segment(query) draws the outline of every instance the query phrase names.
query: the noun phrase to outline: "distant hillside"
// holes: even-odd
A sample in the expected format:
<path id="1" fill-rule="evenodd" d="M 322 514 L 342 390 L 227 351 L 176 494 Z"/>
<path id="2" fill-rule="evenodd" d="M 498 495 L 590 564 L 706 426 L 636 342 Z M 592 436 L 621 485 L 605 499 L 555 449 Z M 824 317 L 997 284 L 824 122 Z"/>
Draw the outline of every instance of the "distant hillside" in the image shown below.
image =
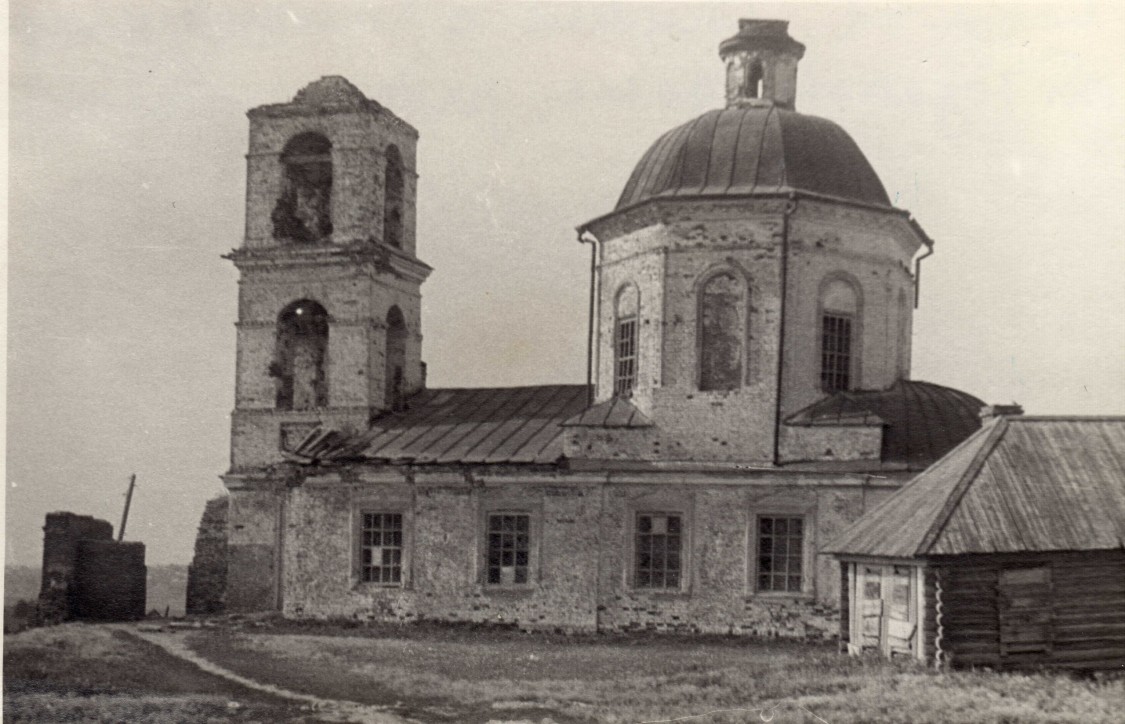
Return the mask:
<path id="1" fill-rule="evenodd" d="M 38 598 L 41 578 L 40 577 L 40 567 L 22 566 L 6 566 L 4 580 L 4 602 L 5 608 L 12 606 L 20 600 L 32 601 Z"/>
<path id="2" fill-rule="evenodd" d="M 171 565 L 149 565 L 147 572 L 147 593 L 146 610 L 156 609 L 163 614 L 167 607 L 170 615 L 177 616 L 183 615 L 186 595 L 187 565 L 173 564 Z M 5 570 L 4 585 L 4 604 L 6 609 L 21 600 L 33 601 L 38 598 L 40 583 L 40 567 L 20 566 L 7 566 Z"/>
<path id="3" fill-rule="evenodd" d="M 146 605 L 147 610 L 157 609 L 162 615 L 168 606 L 170 616 L 182 616 L 184 612 L 186 594 L 187 572 L 188 566 L 179 564 L 173 565 L 148 565 Z"/>

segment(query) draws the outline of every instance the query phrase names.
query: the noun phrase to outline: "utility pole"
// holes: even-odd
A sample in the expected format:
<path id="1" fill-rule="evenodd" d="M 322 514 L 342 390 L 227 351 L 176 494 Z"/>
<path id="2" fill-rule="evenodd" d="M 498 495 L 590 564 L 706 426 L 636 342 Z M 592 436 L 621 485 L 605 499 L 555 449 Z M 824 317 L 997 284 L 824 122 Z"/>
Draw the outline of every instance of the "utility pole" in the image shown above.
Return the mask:
<path id="1" fill-rule="evenodd" d="M 118 536 L 118 542 L 122 541 L 124 535 L 134 488 L 135 486 L 136 475 L 134 472 L 131 476 L 128 490 L 126 494 L 126 499 Z"/>

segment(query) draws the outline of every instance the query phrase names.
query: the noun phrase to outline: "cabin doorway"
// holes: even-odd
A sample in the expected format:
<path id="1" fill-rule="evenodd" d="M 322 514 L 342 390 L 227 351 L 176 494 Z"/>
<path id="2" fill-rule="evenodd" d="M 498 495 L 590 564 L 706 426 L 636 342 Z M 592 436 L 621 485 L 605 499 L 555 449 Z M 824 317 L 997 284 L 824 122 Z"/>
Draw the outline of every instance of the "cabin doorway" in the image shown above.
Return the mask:
<path id="1" fill-rule="evenodd" d="M 852 564 L 851 574 L 854 579 L 852 602 L 853 619 L 850 630 L 856 633 L 850 637 L 849 650 L 856 654 L 865 651 L 877 651 L 886 656 L 916 656 L 919 649 L 919 596 L 920 568 L 908 565 Z"/>
<path id="2" fill-rule="evenodd" d="M 1002 664 L 1031 663 L 1052 651 L 1052 600 L 1051 569 L 1045 566 L 1001 568 L 998 583 L 998 607 L 1000 631 L 1000 655 Z"/>

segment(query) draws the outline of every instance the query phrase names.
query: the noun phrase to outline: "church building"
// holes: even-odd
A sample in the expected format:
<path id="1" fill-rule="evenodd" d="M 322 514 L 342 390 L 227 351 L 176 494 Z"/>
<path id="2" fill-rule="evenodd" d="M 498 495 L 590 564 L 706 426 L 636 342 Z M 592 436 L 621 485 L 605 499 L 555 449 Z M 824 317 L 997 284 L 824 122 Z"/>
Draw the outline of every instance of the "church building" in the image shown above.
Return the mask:
<path id="1" fill-rule="evenodd" d="M 595 256 L 589 350 L 591 384 L 477 389 L 430 389 L 422 360 L 421 287 L 431 270 L 420 258 L 416 231 L 416 129 L 339 76 L 325 77 L 300 90 L 291 101 L 250 110 L 245 240 L 229 257 L 240 272 L 236 393 L 229 472 L 227 611 L 281 611 L 286 616 L 385 621 L 432 620 L 511 624 L 522 628 L 574 631 L 672 630 L 788 636 L 834 636 L 839 624 L 841 569 L 820 547 L 980 427 L 981 400 L 956 390 L 910 378 L 912 320 L 920 261 L 934 245 L 909 213 L 892 205 L 878 177 L 854 141 L 837 124 L 796 111 L 798 64 L 806 50 L 779 20 L 742 20 L 737 34 L 719 44 L 727 103 L 659 136 L 636 165 L 614 207 L 577 228 Z"/>

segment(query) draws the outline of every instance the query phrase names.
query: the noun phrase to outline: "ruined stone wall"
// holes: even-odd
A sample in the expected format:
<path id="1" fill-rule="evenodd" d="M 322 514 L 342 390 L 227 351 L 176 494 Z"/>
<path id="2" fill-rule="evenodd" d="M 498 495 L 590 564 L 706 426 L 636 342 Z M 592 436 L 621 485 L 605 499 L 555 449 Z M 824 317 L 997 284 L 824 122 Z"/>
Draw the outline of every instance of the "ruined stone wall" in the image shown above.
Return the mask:
<path id="1" fill-rule="evenodd" d="M 77 595 L 72 613 L 75 619 L 91 621 L 125 621 L 142 619 L 146 613 L 147 570 L 145 564 L 145 545 L 139 542 L 121 542 L 110 540 L 81 540 L 78 545 L 76 573 Z"/>
<path id="2" fill-rule="evenodd" d="M 144 544 L 136 542 L 113 541 L 113 529 L 110 523 L 92 517 L 65 512 L 47 514 L 44 529 L 44 553 L 39 606 L 39 623 L 52 624 L 72 619 L 120 621 L 141 618 L 145 612 L 146 574 Z"/>
<path id="3" fill-rule="evenodd" d="M 235 470 L 281 462 L 281 425 L 318 421 L 338 428 L 349 426 L 358 429 L 365 427 L 372 409 L 381 409 L 385 401 L 385 321 L 390 308 L 397 305 L 408 323 L 405 350 L 404 389 L 408 395 L 424 385 L 421 356 L 421 301 L 417 284 L 377 272 L 370 264 L 339 263 L 313 268 L 280 266 L 246 273 L 239 288 L 239 312 L 236 372 L 236 410 L 232 418 L 232 466 Z M 276 380 L 272 375 L 278 314 L 288 305 L 300 299 L 311 299 L 324 306 L 329 315 L 327 362 L 328 409 L 312 411 L 276 411 Z"/>
<path id="4" fill-rule="evenodd" d="M 56 512 L 47 514 L 44 527 L 43 561 L 39 604 L 41 620 L 46 623 L 55 623 L 69 619 L 77 604 L 77 572 L 79 543 L 83 540 L 113 540 L 113 526 L 106 521 L 67 512 Z"/>
<path id="5" fill-rule="evenodd" d="M 279 493 L 270 486 L 260 489 L 228 479 L 229 496 L 226 612 L 263 611 L 277 609 L 278 537 L 278 520 L 282 513 Z"/>
<path id="6" fill-rule="evenodd" d="M 224 495 L 207 501 L 200 522 L 195 543 L 193 559 L 188 569 L 185 610 L 189 614 L 212 614 L 224 612 L 225 606 L 227 567 L 227 536 L 229 497 Z"/>
<path id="7" fill-rule="evenodd" d="M 604 477 L 550 472 L 482 477 L 451 472 L 419 474 L 411 481 L 388 475 L 344 480 L 332 474 L 308 480 L 286 493 L 282 563 L 284 614 L 297 617 L 338 617 L 389 621 L 436 620 L 507 623 L 530 629 L 597 630 L 655 629 L 785 636 L 827 636 L 836 631 L 839 577 L 834 562 L 815 554 L 815 548 L 894 489 L 894 484 L 862 477 L 788 474 L 740 480 L 729 475 L 679 474 L 614 474 L 621 482 L 604 483 Z M 633 544 L 638 511 L 674 511 L 683 516 L 687 528 L 682 591 L 647 591 L 633 586 Z M 755 530 L 758 514 L 792 514 L 806 517 L 805 584 L 799 594 L 761 594 L 754 588 Z M 485 579 L 488 512 L 517 511 L 531 516 L 531 577 L 526 585 L 488 586 Z M 387 586 L 360 581 L 360 529 L 363 511 L 402 513 L 405 541 L 402 585 Z"/>
<path id="8" fill-rule="evenodd" d="M 329 113 L 317 113 L 315 109 L 294 106 L 287 108 L 274 106 L 268 113 L 251 112 L 250 148 L 247 157 L 247 179 L 246 248 L 259 248 L 274 245 L 271 214 L 282 187 L 283 170 L 281 156 L 286 143 L 300 133 L 313 132 L 323 135 L 332 145 L 331 153 L 333 172 L 331 207 L 334 242 L 343 243 L 373 239 L 381 242 L 383 233 L 383 188 L 387 145 L 394 144 L 398 149 L 405 165 L 403 211 L 403 250 L 413 255 L 415 246 L 416 164 L 416 131 L 385 109 L 348 111 L 337 109 Z"/>

